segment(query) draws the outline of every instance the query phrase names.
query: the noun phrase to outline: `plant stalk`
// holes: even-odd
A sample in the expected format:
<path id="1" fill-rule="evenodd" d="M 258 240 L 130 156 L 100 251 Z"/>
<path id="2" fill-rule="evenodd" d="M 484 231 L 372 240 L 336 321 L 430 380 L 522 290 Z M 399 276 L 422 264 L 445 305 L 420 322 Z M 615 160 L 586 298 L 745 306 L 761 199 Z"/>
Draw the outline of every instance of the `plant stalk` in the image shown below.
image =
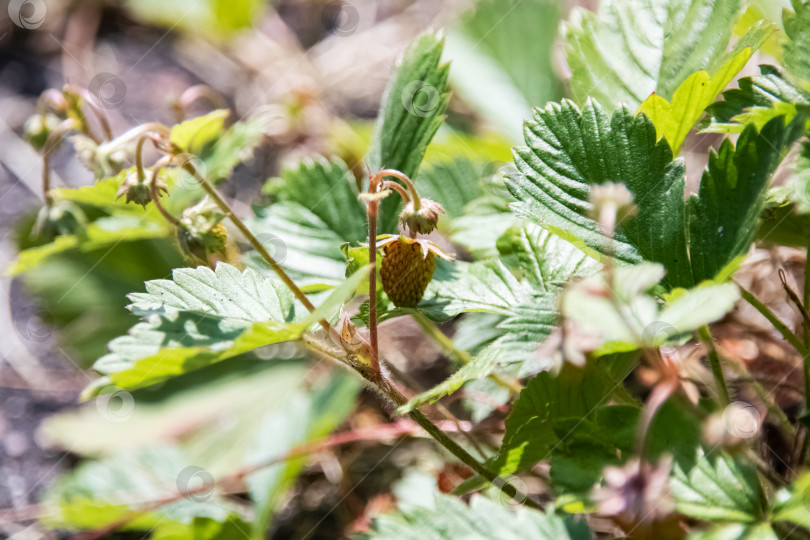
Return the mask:
<path id="1" fill-rule="evenodd" d="M 708 348 L 708 356 L 711 369 L 719 393 L 721 405 L 726 406 L 730 403 L 730 399 L 727 385 L 722 372 L 722 368 L 719 356 L 714 343 L 710 328 L 706 324 L 699 328 L 698 333 L 700 338 Z"/>
<path id="2" fill-rule="evenodd" d="M 230 219 L 271 267 L 285 285 L 290 289 L 293 294 L 304 306 L 310 312 L 314 311 L 315 307 L 301 290 L 269 253 L 262 244 L 249 229 L 240 218 L 238 218 L 226 202 L 218 193 L 215 187 L 202 175 L 198 171 L 192 163 L 185 161 L 181 167 L 194 176 L 200 185 Z M 332 328 L 326 320 L 320 322 L 327 329 Z"/>
<path id="3" fill-rule="evenodd" d="M 468 352 L 456 347 L 453 341 L 441 332 L 432 321 L 431 321 L 422 313 L 415 311 L 412 314 L 413 319 L 418 323 L 423 330 L 443 351 L 447 355 L 453 357 L 458 361 L 464 364 L 470 363 L 473 359 Z M 520 393 L 523 389 L 522 385 L 517 381 L 509 381 L 496 374 L 491 374 L 487 377 L 499 386 L 508 390 L 513 397 L 519 397 Z"/>
<path id="4" fill-rule="evenodd" d="M 798 338 L 785 324 L 781 322 L 771 310 L 761 302 L 750 292 L 737 284 L 744 299 L 762 314 L 774 327 L 801 355 L 804 360 L 808 355 L 808 350 Z"/>

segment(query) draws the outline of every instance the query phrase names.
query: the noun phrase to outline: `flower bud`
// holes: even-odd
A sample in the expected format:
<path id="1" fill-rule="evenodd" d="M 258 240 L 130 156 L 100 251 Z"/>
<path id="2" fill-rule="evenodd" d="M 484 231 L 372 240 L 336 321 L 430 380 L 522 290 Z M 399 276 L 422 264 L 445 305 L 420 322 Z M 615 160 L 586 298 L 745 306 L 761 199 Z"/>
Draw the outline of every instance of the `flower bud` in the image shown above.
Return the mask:
<path id="1" fill-rule="evenodd" d="M 132 169 L 123 172 L 119 175 L 124 177 L 117 194 L 117 199 L 126 194 L 126 203 L 134 202 L 145 207 L 152 199 L 152 191 L 151 186 L 152 178 L 151 174 L 147 174 L 140 179 L 136 169 Z M 157 183 L 156 187 L 159 194 L 167 192 L 167 188 L 164 182 L 160 178 L 156 178 Z"/>
<path id="2" fill-rule="evenodd" d="M 423 197 L 420 201 L 420 208 L 416 210 L 412 201 L 407 203 L 401 213 L 399 219 L 401 225 L 412 233 L 419 234 L 428 234 L 436 229 L 440 215 L 445 212 L 441 204 Z"/>
<path id="3" fill-rule="evenodd" d="M 52 114 L 35 114 L 28 118 L 24 127 L 24 137 L 26 141 L 34 147 L 37 151 L 41 151 L 44 147 L 51 133 L 57 128 L 60 123 L 59 118 Z"/>
<path id="4" fill-rule="evenodd" d="M 72 202 L 63 200 L 56 200 L 51 205 L 47 205 L 40 209 L 32 231 L 34 235 L 42 239 L 50 240 L 59 235 L 68 235 L 77 233 L 84 228 L 87 222 L 87 218 L 81 208 Z"/>
<path id="5" fill-rule="evenodd" d="M 216 204 L 206 196 L 200 203 L 184 211 L 180 220 L 177 233 L 180 246 L 183 252 L 198 262 L 207 265 L 209 256 L 216 253 L 224 253 L 227 242 L 227 231 L 221 222 L 224 215 Z"/>

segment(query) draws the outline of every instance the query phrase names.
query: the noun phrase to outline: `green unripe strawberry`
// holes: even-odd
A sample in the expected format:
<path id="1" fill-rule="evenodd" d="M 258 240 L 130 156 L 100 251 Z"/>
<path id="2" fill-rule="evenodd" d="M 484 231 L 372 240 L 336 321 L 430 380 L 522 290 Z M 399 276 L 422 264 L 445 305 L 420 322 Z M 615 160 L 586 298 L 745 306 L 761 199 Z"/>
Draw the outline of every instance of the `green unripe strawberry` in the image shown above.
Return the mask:
<path id="1" fill-rule="evenodd" d="M 393 304 L 398 307 L 415 307 L 420 302 L 433 275 L 436 266 L 435 255 L 449 260 L 453 259 L 430 241 L 423 239 L 413 239 L 402 236 L 384 235 L 378 238 L 382 241 L 378 244 L 383 251 L 383 255 L 380 272 L 384 290 Z"/>

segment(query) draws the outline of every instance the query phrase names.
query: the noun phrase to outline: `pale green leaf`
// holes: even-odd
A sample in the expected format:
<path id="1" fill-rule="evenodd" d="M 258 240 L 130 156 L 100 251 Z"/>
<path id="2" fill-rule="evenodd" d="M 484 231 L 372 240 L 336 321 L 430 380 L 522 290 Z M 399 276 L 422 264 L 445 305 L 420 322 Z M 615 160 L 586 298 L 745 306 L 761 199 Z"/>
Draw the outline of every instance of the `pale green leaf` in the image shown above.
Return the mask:
<path id="1" fill-rule="evenodd" d="M 117 338 L 109 344 L 111 352 L 97 361 L 93 368 L 106 376 L 84 391 L 86 396 L 96 394 L 104 387 L 114 385 L 123 388 L 139 388 L 275 343 L 296 339 L 311 325 L 322 318 L 329 318 L 367 277 L 368 270 L 362 269 L 334 290 L 315 312 L 294 323 L 293 295 L 280 281 L 262 277 L 251 269 L 242 272 L 221 262 L 215 272 L 205 267 L 174 270 L 173 280 L 159 280 L 147 283 L 147 293 L 135 293 L 129 297 L 132 301 L 131 310 L 146 320 L 132 327 L 128 335 Z"/>
<path id="2" fill-rule="evenodd" d="M 172 127 L 170 134 L 170 142 L 178 147 L 180 151 L 192 154 L 196 156 L 201 154 L 206 148 L 222 136 L 225 130 L 225 122 L 231 112 L 226 109 L 219 109 L 202 116 L 185 121 Z"/>
<path id="3" fill-rule="evenodd" d="M 459 539 L 540 540 L 591 540 L 593 535 L 584 521 L 549 513 L 545 514 L 523 507 L 513 512 L 508 505 L 504 505 L 479 496 L 473 497 L 469 506 L 455 497 L 438 494 L 432 507 L 419 506 L 401 507 L 398 514 L 380 516 L 375 520 L 373 530 L 366 538 L 378 540 L 455 540 Z"/>

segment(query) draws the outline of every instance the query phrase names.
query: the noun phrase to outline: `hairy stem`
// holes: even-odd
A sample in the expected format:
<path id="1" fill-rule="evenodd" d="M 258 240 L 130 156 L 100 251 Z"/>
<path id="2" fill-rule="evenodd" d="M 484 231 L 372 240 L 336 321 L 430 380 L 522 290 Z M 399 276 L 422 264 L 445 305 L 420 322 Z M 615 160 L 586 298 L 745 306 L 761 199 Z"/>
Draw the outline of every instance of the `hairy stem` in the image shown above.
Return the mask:
<path id="1" fill-rule="evenodd" d="M 810 359 L 808 359 L 808 350 L 795 334 L 783 323 L 776 317 L 776 315 L 761 302 L 751 293 L 742 287 L 739 287 L 743 297 L 747 301 L 761 313 L 776 329 L 799 353 L 802 357 L 805 389 L 805 411 L 807 411 L 808 400 L 810 397 Z"/>
<path id="2" fill-rule="evenodd" d="M 516 501 L 536 509 L 542 510 L 542 507 L 510 484 L 504 482 L 504 479 L 490 470 L 454 441 L 435 424 L 428 419 L 423 413 L 414 409 L 407 414 L 429 434 L 457 458 L 498 488 L 505 494 Z M 384 379 L 380 377 L 380 381 L 374 381 L 397 406 L 404 405 L 408 400 Z"/>
<path id="3" fill-rule="evenodd" d="M 169 164 L 171 160 L 171 156 L 163 156 L 153 167 L 151 174 L 150 188 L 153 202 L 160 213 L 167 221 L 176 227 L 180 225 L 180 221 L 176 218 L 165 209 L 160 201 L 160 194 L 157 187 L 158 185 L 158 177 L 159 173 L 165 166 Z"/>
<path id="4" fill-rule="evenodd" d="M 193 175 L 200 185 L 237 227 L 283 282 L 310 313 L 316 308 L 301 290 L 269 253 L 262 244 L 249 229 L 240 218 L 238 218 L 226 202 L 219 194 L 215 188 L 197 169 L 191 162 L 185 161 L 182 165 L 183 169 Z M 327 329 L 332 328 L 326 320 L 320 322 Z"/>
<path id="5" fill-rule="evenodd" d="M 391 176 L 401 180 L 405 183 L 409 191 L 410 191 L 413 202 L 413 206 L 415 210 L 419 210 L 421 207 L 421 201 L 419 196 L 411 179 L 403 173 L 394 169 L 385 169 L 378 172 L 372 180 L 381 179 L 386 176 Z"/>
<path id="6" fill-rule="evenodd" d="M 723 375 L 719 356 L 715 347 L 712 334 L 708 325 L 704 325 L 698 329 L 699 337 L 707 347 L 710 366 L 719 393 L 721 405 L 726 407 L 730 402 L 729 393 L 725 379 Z"/>
<path id="7" fill-rule="evenodd" d="M 51 206 L 52 202 L 52 198 L 50 194 L 50 157 L 52 153 L 59 145 L 65 133 L 76 127 L 76 121 L 73 119 L 66 119 L 59 124 L 49 135 L 43 147 L 42 154 L 42 190 L 44 199 L 46 206 Z"/>
<path id="8" fill-rule="evenodd" d="M 370 349 L 371 357 L 370 359 L 372 371 L 380 374 L 379 357 L 378 334 L 377 307 L 377 282 L 376 278 L 377 262 L 376 260 L 377 256 L 376 233 L 378 201 L 371 199 L 368 204 L 369 255 L 370 270 L 369 283 L 369 333 Z M 369 191 L 373 193 L 371 189 L 376 189 L 376 183 L 372 182 L 369 187 Z"/>

